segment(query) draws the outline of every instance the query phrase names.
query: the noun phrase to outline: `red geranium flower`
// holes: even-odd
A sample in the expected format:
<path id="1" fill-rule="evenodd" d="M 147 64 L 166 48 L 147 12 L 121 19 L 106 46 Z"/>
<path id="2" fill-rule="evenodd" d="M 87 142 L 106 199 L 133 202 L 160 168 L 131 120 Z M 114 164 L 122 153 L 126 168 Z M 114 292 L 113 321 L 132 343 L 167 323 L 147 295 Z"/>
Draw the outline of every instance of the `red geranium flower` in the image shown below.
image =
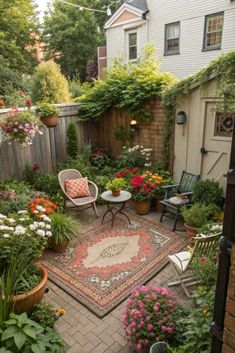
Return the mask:
<path id="1" fill-rule="evenodd" d="M 122 176 L 120 172 L 117 172 L 116 175 L 117 178 L 120 178 Z"/>

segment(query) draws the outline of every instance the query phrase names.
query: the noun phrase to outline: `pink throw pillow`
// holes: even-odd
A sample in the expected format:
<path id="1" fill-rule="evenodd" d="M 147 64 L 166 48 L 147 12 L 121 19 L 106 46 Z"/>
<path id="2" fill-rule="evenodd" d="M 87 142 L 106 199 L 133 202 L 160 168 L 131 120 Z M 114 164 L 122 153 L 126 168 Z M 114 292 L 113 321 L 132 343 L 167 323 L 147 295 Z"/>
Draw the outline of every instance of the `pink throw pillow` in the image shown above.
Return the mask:
<path id="1" fill-rule="evenodd" d="M 90 190 L 89 190 L 87 177 L 83 178 L 73 179 L 65 179 L 65 181 L 64 182 L 66 191 L 71 198 L 88 197 L 90 196 Z"/>

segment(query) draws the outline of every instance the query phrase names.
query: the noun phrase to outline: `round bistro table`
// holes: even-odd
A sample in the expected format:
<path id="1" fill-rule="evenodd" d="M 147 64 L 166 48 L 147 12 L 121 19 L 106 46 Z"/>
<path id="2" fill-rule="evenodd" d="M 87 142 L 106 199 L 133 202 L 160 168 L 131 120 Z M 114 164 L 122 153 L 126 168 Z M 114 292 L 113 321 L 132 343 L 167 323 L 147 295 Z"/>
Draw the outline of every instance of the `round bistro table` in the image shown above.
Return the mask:
<path id="1" fill-rule="evenodd" d="M 121 191 L 120 196 L 116 197 L 112 196 L 112 192 L 109 190 L 110 191 L 106 191 L 101 194 L 101 198 L 106 202 L 107 206 L 107 210 L 104 214 L 102 218 L 102 225 L 103 223 L 106 215 L 110 213 L 111 213 L 112 217 L 112 221 L 111 226 L 113 228 L 115 217 L 119 214 L 121 214 L 125 216 L 130 224 L 132 223 L 126 213 L 123 212 L 126 202 L 131 199 L 132 196 L 130 192 L 126 191 Z M 117 208 L 113 206 L 117 204 L 120 204 L 120 206 L 117 210 Z"/>

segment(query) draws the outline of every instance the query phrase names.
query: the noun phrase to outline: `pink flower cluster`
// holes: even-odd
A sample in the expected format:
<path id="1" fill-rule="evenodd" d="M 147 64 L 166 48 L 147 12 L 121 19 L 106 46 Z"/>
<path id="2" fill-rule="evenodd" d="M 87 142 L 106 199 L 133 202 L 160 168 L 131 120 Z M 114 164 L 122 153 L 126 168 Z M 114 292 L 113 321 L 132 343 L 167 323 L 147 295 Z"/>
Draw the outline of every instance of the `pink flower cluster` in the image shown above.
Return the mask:
<path id="1" fill-rule="evenodd" d="M 124 315 L 123 325 L 125 332 L 128 341 L 132 343 L 137 351 L 139 351 L 144 348 L 149 348 L 153 343 L 164 340 L 166 341 L 170 339 L 174 334 L 176 315 L 176 303 L 173 299 L 172 292 L 167 289 L 149 286 L 142 286 L 134 290 L 133 290 L 131 295 L 127 301 L 127 306 Z"/>
<path id="2" fill-rule="evenodd" d="M 17 107 L 8 112 L 6 118 L 0 123 L 0 127 L 3 133 L 3 139 L 10 142 L 14 141 L 19 143 L 23 145 L 28 145 L 32 144 L 32 141 L 36 133 L 42 134 L 39 128 L 39 123 L 40 123 L 33 113 L 30 109 L 26 111 L 19 111 Z"/>

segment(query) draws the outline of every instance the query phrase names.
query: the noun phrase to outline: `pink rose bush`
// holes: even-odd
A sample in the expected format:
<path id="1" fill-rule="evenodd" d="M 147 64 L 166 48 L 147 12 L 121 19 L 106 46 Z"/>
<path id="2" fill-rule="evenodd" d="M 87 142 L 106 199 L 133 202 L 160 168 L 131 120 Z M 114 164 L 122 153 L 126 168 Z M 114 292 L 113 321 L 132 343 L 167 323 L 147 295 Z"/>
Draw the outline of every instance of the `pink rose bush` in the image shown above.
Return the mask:
<path id="1" fill-rule="evenodd" d="M 138 352 L 144 348 L 149 348 L 154 343 L 160 341 L 165 341 L 170 342 L 174 339 L 176 319 L 176 313 L 177 305 L 170 290 L 151 286 L 141 286 L 140 288 L 134 289 L 127 301 L 127 306 L 124 315 L 123 325 L 127 339 L 134 347 Z"/>

